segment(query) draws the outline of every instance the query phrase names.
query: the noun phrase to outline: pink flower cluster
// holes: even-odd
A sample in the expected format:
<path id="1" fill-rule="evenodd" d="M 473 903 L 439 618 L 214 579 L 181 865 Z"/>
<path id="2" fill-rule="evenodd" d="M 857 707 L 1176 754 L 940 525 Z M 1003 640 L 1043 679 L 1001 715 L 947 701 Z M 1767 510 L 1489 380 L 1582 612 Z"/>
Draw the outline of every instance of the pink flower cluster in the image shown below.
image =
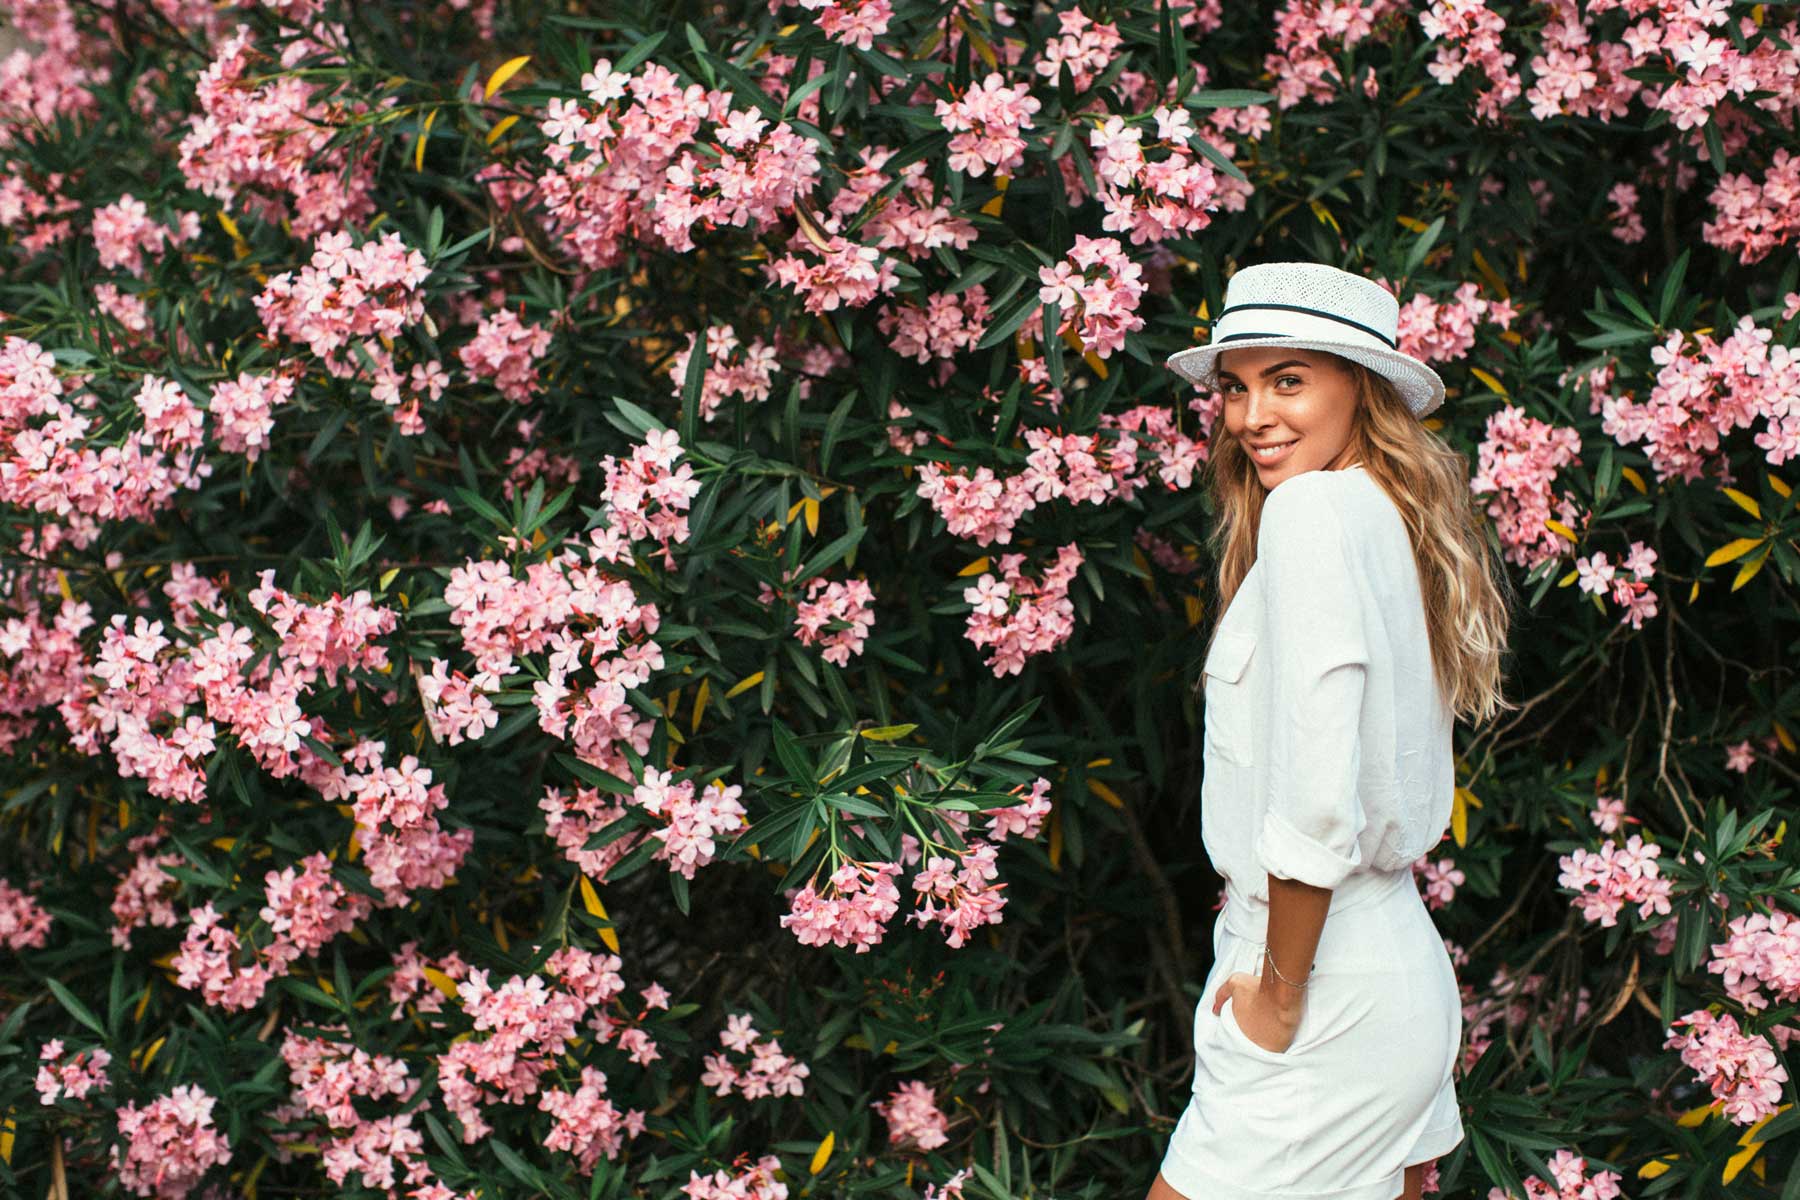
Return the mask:
<path id="1" fill-rule="evenodd" d="M 1624 446 L 1642 441 L 1659 480 L 1672 477 L 1691 482 L 1710 472 L 1728 482 L 1729 468 L 1722 444 L 1733 430 L 1751 427 L 1759 418 L 1766 423 L 1752 438 L 1771 465 L 1779 465 L 1800 454 L 1800 378 L 1800 355 L 1792 347 L 1771 343 L 1773 330 L 1759 327 L 1746 314 L 1726 339 L 1718 342 L 1708 334 L 1670 331 L 1663 343 L 1651 349 L 1651 359 L 1658 369 L 1648 399 L 1611 393 L 1611 364 L 1588 376 L 1591 412 L 1602 415 L 1602 430 Z"/>
<path id="2" fill-rule="evenodd" d="M 1657 860 L 1663 847 L 1654 843 L 1645 843 L 1640 835 L 1632 834 L 1622 846 L 1610 840 L 1601 843 L 1598 853 L 1579 847 L 1567 855 L 1559 856 L 1559 885 L 1577 891 L 1572 901 L 1587 921 L 1609 928 L 1617 923 L 1617 916 L 1627 902 L 1638 905 L 1638 918 L 1646 920 L 1655 914 L 1669 914 L 1671 881 L 1660 876 Z"/>
<path id="3" fill-rule="evenodd" d="M 295 379 L 288 373 L 256 375 L 243 371 L 235 380 L 222 381 L 214 386 L 209 408 L 218 445 L 224 450 L 243 453 L 247 461 L 254 463 L 269 445 L 274 424 L 273 411 L 290 403 L 294 399 Z"/>
<path id="4" fill-rule="evenodd" d="M 426 973 L 428 969 L 436 971 L 453 983 L 466 978 L 469 967 L 458 952 L 452 950 L 440 959 L 432 960 L 419 953 L 417 941 L 406 941 L 393 956 L 393 971 L 387 979 L 388 999 L 394 1006 L 390 1013 L 390 1020 L 399 1021 L 405 1016 L 407 1006 L 411 1006 L 415 1014 L 436 1014 L 443 1011 L 445 993 L 437 987 Z"/>
<path id="5" fill-rule="evenodd" d="M 674 562 L 669 543 L 686 541 L 688 534 L 686 511 L 702 485 L 692 477 L 692 466 L 686 463 L 674 466 L 683 453 L 677 433 L 673 429 L 648 432 L 644 443 L 634 448 L 631 459 L 621 462 L 609 454 L 601 460 L 606 480 L 603 492 L 611 529 L 629 540 L 657 540 L 666 566 L 673 570 Z"/>
<path id="6" fill-rule="evenodd" d="M 1465 882 L 1465 875 L 1450 858 L 1440 858 L 1434 861 L 1427 855 L 1414 863 L 1412 869 L 1420 878 L 1421 891 L 1429 909 L 1435 910 L 1443 907 L 1454 900 L 1457 887 Z"/>
<path id="7" fill-rule="evenodd" d="M 116 1113 L 117 1129 L 124 1148 L 114 1144 L 108 1152 L 119 1182 L 138 1196 L 180 1200 L 196 1187 L 209 1169 L 230 1161 L 230 1141 L 214 1126 L 211 1115 L 217 1099 L 195 1085 L 182 1085 L 140 1109 L 136 1102 L 128 1102 Z"/>
<path id="8" fill-rule="evenodd" d="M 977 239 L 976 226 L 966 218 L 957 214 L 938 196 L 926 161 L 914 161 L 898 169 L 898 186 L 882 206 L 867 211 L 878 195 L 897 179 L 881 169 L 896 151 L 879 145 L 862 145 L 856 150 L 862 164 L 847 171 L 845 181 L 830 200 L 826 229 L 839 230 L 843 222 L 867 213 L 860 232 L 871 239 L 876 250 L 897 251 L 914 260 L 925 258 L 942 246 L 965 250 Z M 816 106 L 816 92 L 803 103 Z"/>
<path id="9" fill-rule="evenodd" d="M 574 1090 L 546 1089 L 540 1097 L 538 1107 L 556 1119 L 543 1144 L 549 1149 L 565 1151 L 575 1157 L 579 1174 L 591 1175 L 599 1159 L 616 1160 L 623 1149 L 626 1138 L 641 1132 L 643 1116 L 641 1112 L 622 1113 L 606 1094 L 607 1075 L 595 1067 L 583 1065 L 580 1072 L 580 1083 Z"/>
<path id="10" fill-rule="evenodd" d="M 1039 299 L 1043 304 L 1058 303 L 1060 315 L 1056 336 L 1073 331 L 1084 349 L 1104 359 L 1123 346 L 1127 334 L 1143 327 L 1144 322 L 1136 309 L 1145 290 L 1142 265 L 1132 260 L 1115 238 L 1091 238 L 1076 233 L 1075 244 L 1064 261 L 1039 269 Z M 1032 328 L 1033 317 L 1027 317 L 1027 326 Z"/>
<path id="11" fill-rule="evenodd" d="M 525 325 L 518 313 L 502 308 L 482 319 L 473 338 L 459 350 L 459 358 L 474 380 L 491 379 L 502 396 L 517 403 L 527 403 L 539 389 L 537 362 L 549 349 L 552 339 L 551 331 L 537 324 Z"/>
<path id="12" fill-rule="evenodd" d="M 1579 585 L 1582 590 L 1597 596 L 1608 595 L 1623 610 L 1620 620 L 1631 624 L 1634 629 L 1641 628 L 1643 620 L 1658 613 L 1658 597 L 1650 588 L 1648 581 L 1654 577 L 1657 552 L 1640 541 L 1634 541 L 1623 561 L 1616 565 L 1610 562 L 1606 553 L 1598 550 L 1587 556 L 1575 558 Z"/>
<path id="13" fill-rule="evenodd" d="M 907 1150 L 928 1151 L 947 1144 L 947 1118 L 938 1106 L 931 1086 L 920 1080 L 908 1080 L 900 1083 L 885 1099 L 872 1102 L 870 1106 L 888 1124 L 888 1145 Z"/>
<path id="14" fill-rule="evenodd" d="M 436 816 L 449 805 L 445 785 L 433 781 L 433 772 L 411 755 L 403 755 L 397 768 L 382 765 L 383 741 L 359 740 L 343 753 L 344 762 L 358 771 L 331 782 L 327 789 L 328 799 L 350 798 L 364 864 L 373 885 L 382 892 L 382 908 L 406 905 L 413 890 L 437 890 L 447 885 L 472 847 L 473 829 L 445 831 Z"/>
<path id="15" fill-rule="evenodd" d="M 294 236 L 307 239 L 332 228 L 361 228 L 374 213 L 373 190 L 376 148 L 365 142 L 353 158 L 348 146 L 329 147 L 341 124 L 370 110 L 368 102 L 328 100 L 321 85 L 290 69 L 323 50 L 329 61 L 337 56 L 306 35 L 285 44 L 277 71 L 266 69 L 267 56 L 251 48 L 249 27 L 242 25 L 216 48 L 216 58 L 199 78 L 196 89 L 201 111 L 179 143 L 179 167 L 191 187 L 230 204 L 241 201 L 244 210 L 274 226 L 291 217 Z M 396 102 L 391 95 L 383 99 L 383 106 Z"/>
<path id="16" fill-rule="evenodd" d="M 91 1090 L 105 1088 L 109 1082 L 106 1068 L 111 1064 L 111 1054 L 103 1048 L 77 1051 L 65 1057 L 63 1041 L 51 1038 L 40 1050 L 41 1063 L 35 1079 L 35 1086 L 42 1105 L 53 1105 L 61 1095 L 73 1100 L 83 1100 Z"/>
<path id="17" fill-rule="evenodd" d="M 1287 0 L 1275 18 L 1275 51 L 1264 57 L 1264 70 L 1274 78 L 1278 106 L 1285 111 L 1304 101 L 1326 103 L 1335 98 L 1336 86 L 1345 83 L 1338 74 L 1337 54 L 1350 50 L 1374 31 L 1377 23 L 1404 7 L 1393 0 Z"/>
<path id="18" fill-rule="evenodd" d="M 1578 533 L 1583 519 L 1573 498 L 1556 495 L 1552 487 L 1558 470 L 1571 463 L 1580 463 L 1580 434 L 1575 428 L 1555 426 L 1527 415 L 1522 408 L 1507 403 L 1490 415 L 1478 451 L 1478 464 L 1469 486 L 1475 496 L 1493 496 L 1485 511 L 1494 518 L 1505 558 L 1529 569 L 1561 555 L 1567 543 L 1545 525 L 1547 520 L 1554 518 Z"/>
<path id="19" fill-rule="evenodd" d="M 1449 362 L 1464 358 L 1475 343 L 1477 324 L 1485 323 L 1508 329 L 1517 314 L 1509 300 L 1490 301 L 1480 297 L 1476 283 L 1464 282 L 1458 286 L 1450 300 L 1441 304 L 1422 293 L 1415 293 L 1401 306 L 1398 328 L 1399 349 L 1429 362 Z M 1398 290 L 1384 278 L 1378 282 L 1391 291 Z"/>
<path id="20" fill-rule="evenodd" d="M 951 809 L 938 810 L 941 817 L 959 831 L 968 849 L 950 852 L 954 857 L 934 856 L 914 878 L 912 888 L 920 905 L 909 917 L 922 925 L 935 921 L 947 931 L 947 944 L 960 948 L 968 932 L 986 923 L 998 923 L 1005 901 L 999 894 L 1005 885 L 988 886 L 995 875 L 995 847 L 1010 836 L 1037 837 L 1052 806 L 1048 798 L 1049 781 L 1039 777 L 1019 804 L 989 811 L 988 840 L 969 832 L 969 813 Z M 901 863 L 844 858 L 829 875 L 825 889 L 816 887 L 816 877 L 801 888 L 789 890 L 790 911 L 778 920 L 803 945 L 853 946 L 859 955 L 884 940 L 887 924 L 900 907 L 900 893 L 895 881 L 906 867 L 920 863 L 924 848 L 911 833 L 903 833 Z"/>
<path id="21" fill-rule="evenodd" d="M 764 1037 L 757 1031 L 749 1013 L 738 1013 L 727 1016 L 727 1028 L 719 1032 L 720 1041 L 728 1050 L 751 1056 L 748 1063 L 734 1063 L 727 1053 L 706 1054 L 703 1058 L 705 1069 L 700 1078 L 701 1086 L 714 1087 L 716 1096 L 729 1095 L 734 1089 L 747 1099 L 784 1095 L 799 1096 L 804 1092 L 804 1080 L 811 1072 L 807 1065 L 785 1054 L 774 1037 Z"/>
<path id="22" fill-rule="evenodd" d="M 991 168 L 997 173 L 1010 173 L 1023 164 L 1026 143 L 1023 133 L 1033 127 L 1032 115 L 1042 107 L 1041 102 L 1030 94 L 1030 85 L 1024 82 L 1008 85 L 1002 75 L 995 70 L 951 101 L 937 99 L 934 110 L 946 130 L 952 133 L 947 161 L 950 168 L 978 178 Z"/>
<path id="23" fill-rule="evenodd" d="M 425 719 L 433 739 L 453 746 L 479 738 L 498 724 L 498 713 L 482 688 L 460 670 L 450 671 L 447 660 L 432 659 L 430 672 L 415 675 Z"/>
<path id="24" fill-rule="evenodd" d="M 795 0 L 802 8 L 816 12 L 820 28 L 829 39 L 867 51 L 871 50 L 875 38 L 887 32 L 893 13 L 891 0 Z M 771 10 L 779 8 L 783 0 L 771 0 Z"/>
<path id="25" fill-rule="evenodd" d="M 462 1141 L 471 1145 L 493 1130 L 479 1112 L 484 1103 L 522 1104 L 540 1091 L 541 1082 L 570 1048 L 585 1015 L 613 1001 L 624 989 L 617 955 L 595 955 L 575 947 L 565 947 L 552 954 L 544 965 L 550 979 L 540 975 L 510 977 L 497 989 L 490 986 L 486 969 L 471 970 L 458 988 L 459 1001 L 480 1037 L 457 1041 L 438 1057 L 440 1089 L 446 1106 L 462 1124 Z M 582 1088 L 595 1088 L 585 1100 L 576 1093 L 538 1104 L 558 1117 L 557 1148 L 568 1149 L 592 1163 L 588 1142 L 597 1140 L 601 1150 L 615 1144 L 618 1129 L 634 1137 L 642 1130 L 644 1114 L 634 1110 L 621 1117 L 607 1104 L 601 1105 L 595 1079 L 584 1076 Z M 615 1039 L 641 1063 L 656 1057 L 656 1049 L 642 1029 L 628 1028 L 602 1012 L 594 1012 L 586 1023 L 597 1046 Z"/>
<path id="26" fill-rule="evenodd" d="M 984 334 L 991 316 L 986 289 L 977 284 L 959 293 L 939 292 L 926 295 L 923 304 L 901 303 L 886 308 L 877 318 L 877 326 L 888 338 L 890 347 L 898 354 L 923 364 L 936 361 L 936 381 L 941 386 L 954 374 L 955 366 L 951 359 L 959 352 L 972 349 Z"/>
<path id="27" fill-rule="evenodd" d="M 79 549 L 94 540 L 101 521 L 148 520 L 170 504 L 181 488 L 198 488 L 213 470 L 202 456 L 202 415 L 175 382 L 145 375 L 131 406 L 142 428 L 132 428 L 114 443 L 110 428 L 131 423 L 121 412 L 101 412 L 99 399 L 90 393 L 66 394 L 52 355 L 38 344 L 10 335 L 0 347 L 0 502 L 55 516 L 62 523 L 50 536 L 65 537 Z"/>
<path id="28" fill-rule="evenodd" d="M 821 946 L 829 942 L 840 947 L 853 945 L 857 954 L 866 953 L 885 938 L 888 920 L 898 911 L 901 896 L 893 880 L 903 869 L 892 862 L 861 862 L 848 857 L 828 875 L 828 893 L 817 889 L 813 880 L 790 894 L 790 911 L 777 919 L 782 928 L 791 930 L 801 945 Z"/>
<path id="29" fill-rule="evenodd" d="M 1609 229 L 1613 237 L 1628 244 L 1639 242 L 1645 235 L 1645 226 L 1638 210 L 1639 196 L 1637 187 L 1629 182 L 1621 181 L 1608 190 L 1607 198 L 1612 207 L 1608 215 Z"/>
<path id="30" fill-rule="evenodd" d="M 115 920 L 110 933 L 112 943 L 122 949 L 130 948 L 132 931 L 147 924 L 170 929 L 180 922 L 172 897 L 179 887 L 179 881 L 165 871 L 163 867 L 183 865 L 184 859 L 177 853 L 155 854 L 141 850 L 132 865 L 118 883 L 110 907 Z"/>
<path id="31" fill-rule="evenodd" d="M 795 624 L 799 641 L 804 645 L 824 644 L 821 658 L 841 667 L 846 665 L 851 657 L 862 653 L 865 639 L 874 622 L 873 592 L 866 580 L 829 581 L 816 576 L 806 584 L 806 598 L 797 602 Z M 827 630 L 834 623 L 842 623 L 840 628 Z"/>
<path id="32" fill-rule="evenodd" d="M 747 402 L 765 402 L 771 394 L 773 377 L 778 368 L 776 350 L 759 337 L 743 347 L 733 325 L 721 323 L 707 328 L 707 361 L 698 402 L 698 414 L 703 421 L 713 421 L 724 401 L 735 396 Z M 671 395 L 679 400 L 682 394 L 692 352 L 698 336 L 690 332 L 685 347 L 672 355 L 670 363 Z"/>
<path id="33" fill-rule="evenodd" d="M 967 620 L 965 636 L 977 647 L 992 647 L 987 663 L 997 677 L 1022 672 L 1026 658 L 1054 650 L 1072 635 L 1074 609 L 1067 590 L 1085 557 L 1075 542 L 1058 547 L 1056 561 L 1045 568 L 1040 579 L 1033 579 L 1024 572 L 1025 554 L 1002 554 L 997 561 L 1001 579 L 985 571 L 974 586 L 964 589 L 964 599 L 974 606 Z"/>
<path id="34" fill-rule="evenodd" d="M 146 204 L 127 192 L 114 203 L 95 209 L 92 230 L 100 265 L 109 270 L 122 267 L 133 275 L 141 277 L 145 271 L 145 254 L 160 259 L 170 246 L 183 244 L 199 235 L 199 215 L 187 210 L 180 214 L 173 230 L 149 218 Z"/>
<path id="35" fill-rule="evenodd" d="M 1024 439 L 1031 448 L 1025 469 L 1012 476 L 997 476 L 985 464 L 969 474 L 931 462 L 920 465 L 917 493 L 945 520 L 949 534 L 974 540 L 981 545 L 1010 544 L 1014 527 L 1023 514 L 1052 499 L 1101 504 L 1110 499 L 1129 500 L 1143 484 L 1146 464 L 1139 463 L 1136 427 L 1149 431 L 1167 487 L 1189 485 L 1200 448 L 1173 428 L 1172 421 L 1135 410 L 1103 421 L 1108 435 L 1056 434 L 1037 428 L 1026 429 Z"/>
<path id="36" fill-rule="evenodd" d="M 1746 172 L 1723 174 L 1709 196 L 1715 216 L 1702 225 L 1702 239 L 1708 244 L 1738 253 L 1740 263 L 1748 265 L 1761 261 L 1780 246 L 1800 241 L 1800 158 L 1784 147 L 1774 149 L 1766 176 L 1759 182 Z"/>
<path id="37" fill-rule="evenodd" d="M 816 144 L 783 122 L 772 125 L 753 107 L 733 110 L 731 93 L 686 85 L 661 64 L 647 63 L 634 74 L 620 74 L 604 58 L 580 82 L 583 100 L 551 99 L 541 128 L 551 143 L 543 155 L 550 167 L 535 181 L 510 178 L 503 167 L 480 174 L 503 209 L 534 200 L 546 207 L 548 227 L 586 267 L 599 270 L 617 263 L 632 239 L 651 239 L 676 252 L 691 250 L 693 227 L 775 225 L 812 187 L 819 173 Z M 706 123 L 714 125 L 706 153 L 698 153 Z"/>
<path id="38" fill-rule="evenodd" d="M 753 1164 L 743 1168 L 737 1175 L 724 1169 L 716 1169 L 705 1175 L 690 1168 L 690 1180 L 679 1189 L 688 1200 L 788 1200 L 789 1187 L 776 1176 L 782 1169 L 779 1157 L 766 1153 Z"/>
<path id="39" fill-rule="evenodd" d="M 1207 229 L 1215 209 L 1241 209 L 1250 187 L 1220 173 L 1191 146 L 1201 138 L 1229 160 L 1236 150 L 1228 135 L 1237 131 L 1254 140 L 1271 127 L 1265 106 L 1213 110 L 1206 128 L 1195 130 L 1189 109 L 1157 104 L 1151 115 L 1158 131 L 1155 144 L 1167 152 L 1152 161 L 1145 153 L 1143 127 L 1115 114 L 1105 116 L 1089 134 L 1100 201 L 1105 211 L 1101 226 L 1107 232 L 1126 234 L 1133 245 L 1158 242 Z M 1085 199 L 1086 186 L 1079 175 L 1064 183 L 1075 203 Z M 1071 9 L 1062 16 L 1080 15 Z"/>
<path id="40" fill-rule="evenodd" d="M 800 296 L 806 312 L 818 316 L 845 306 L 856 308 L 866 306 L 879 296 L 893 292 L 900 280 L 893 264 L 876 247 L 855 242 L 836 232 L 836 217 L 824 226 L 832 236 L 821 242 L 796 232 L 788 241 L 789 252 L 762 264 L 765 277 L 773 286 L 793 288 Z"/>
<path id="41" fill-rule="evenodd" d="M 1537 1176 L 1529 1176 L 1525 1178 L 1526 1200 L 1621 1200 L 1624 1194 L 1619 1185 L 1622 1177 L 1618 1172 L 1602 1169 L 1589 1176 L 1586 1159 L 1567 1149 L 1559 1149 L 1547 1161 L 1552 1177 L 1547 1181 Z M 1517 1200 L 1501 1187 L 1490 1187 L 1486 1200 Z"/>
<path id="42" fill-rule="evenodd" d="M 361 1186 L 383 1191 L 390 1200 L 400 1200 L 402 1184 L 408 1196 L 420 1196 L 419 1189 L 434 1183 L 424 1155 L 423 1136 L 412 1127 L 413 1113 L 398 1113 L 369 1119 L 354 1104 L 360 1097 L 388 1110 L 405 1105 L 418 1092 L 419 1080 L 410 1078 L 407 1063 L 386 1055 L 372 1054 L 348 1042 L 348 1029 L 339 1026 L 322 1029 L 331 1039 L 288 1032 L 279 1053 L 289 1070 L 290 1098 L 276 1110 L 277 1118 L 289 1122 L 314 1118 L 327 1128 L 320 1151 L 323 1170 L 334 1185 L 343 1186 L 353 1173 L 360 1177 Z M 283 1162 L 293 1156 L 284 1146 Z"/>
<path id="43" fill-rule="evenodd" d="M 172 962 L 180 986 L 200 991 L 206 1003 L 228 1009 L 247 1009 L 257 1004 L 270 980 L 286 975 L 296 960 L 321 948 L 337 935 L 348 931 L 374 909 L 368 897 L 351 893 L 333 877 L 330 862 L 322 852 L 303 858 L 299 873 L 292 866 L 265 874 L 265 904 L 258 913 L 272 935 L 266 944 L 252 947 L 252 962 L 241 967 L 237 961 L 245 947 L 237 931 L 222 923 L 210 900 L 191 915 L 189 928 Z"/>
<path id="44" fill-rule="evenodd" d="M 355 246 L 348 230 L 321 233 L 308 263 L 299 273 L 285 272 L 272 276 L 254 302 L 268 332 L 305 343 L 314 354 L 341 373 L 349 369 L 340 352 L 355 338 L 398 335 L 425 315 L 419 289 L 430 272 L 421 253 L 405 246 L 398 233 L 391 230 L 379 240 Z"/>
<path id="45" fill-rule="evenodd" d="M 0 878 L 0 944 L 15 952 L 30 948 L 42 948 L 46 942 L 52 918 L 31 895 Z"/>
<path id="46" fill-rule="evenodd" d="M 1768 1008 L 1772 999 L 1761 990 L 1766 986 L 1777 1004 L 1800 998 L 1800 921 L 1780 910 L 1743 914 L 1729 921 L 1727 941 L 1712 944 L 1707 971 L 1720 975 L 1727 995 L 1752 1012 Z M 1786 1023 L 1774 1029 L 1785 1050 L 1793 1031 Z"/>
<path id="47" fill-rule="evenodd" d="M 1736 1124 L 1749 1125 L 1774 1114 L 1781 1102 L 1784 1082 L 1790 1078 L 1777 1053 L 1764 1036 L 1742 1032 L 1735 1017 L 1727 1013 L 1716 1014 L 1699 1008 L 1673 1021 L 1663 1048 L 1680 1048 L 1682 1062 L 1695 1071 L 1710 1089 L 1724 1114 Z"/>

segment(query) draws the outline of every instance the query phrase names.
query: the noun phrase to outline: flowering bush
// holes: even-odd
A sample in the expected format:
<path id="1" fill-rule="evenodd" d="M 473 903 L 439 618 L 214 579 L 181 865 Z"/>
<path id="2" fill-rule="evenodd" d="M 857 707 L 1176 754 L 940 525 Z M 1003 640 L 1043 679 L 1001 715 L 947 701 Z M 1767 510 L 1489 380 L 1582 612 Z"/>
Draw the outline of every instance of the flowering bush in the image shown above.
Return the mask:
<path id="1" fill-rule="evenodd" d="M 1505 719 L 1460 733 L 1452 831 L 1413 867 L 1462 980 L 1464 1143 L 1427 1171 L 1427 1194 L 1498 1200 L 1652 1193 L 1800 1198 L 1800 1119 L 1788 1057 L 1800 1025 L 1800 855 L 1787 839 L 1800 691 L 1785 665 L 1800 524 L 1785 465 L 1800 452 L 1800 24 L 1790 6 L 1710 0 L 1288 0 L 1269 10 L 1206 0 L 832 0 L 579 6 L 41 1 L 4 6 L 23 45 L 0 62 L 0 965 L 0 1184 L 23 1195 L 464 1197 L 1141 1195 L 1187 1096 L 1201 936 L 1220 901 L 1198 837 L 1196 658 L 1212 610 L 1202 480 L 1221 397 L 1178 387 L 1163 358 L 1201 339 L 1236 265 L 1287 257 L 1331 261 L 1383 281 L 1402 301 L 1401 348 L 1437 364 L 1451 395 L 1429 424 L 1468 457 L 1471 488 L 1521 592 Z"/>

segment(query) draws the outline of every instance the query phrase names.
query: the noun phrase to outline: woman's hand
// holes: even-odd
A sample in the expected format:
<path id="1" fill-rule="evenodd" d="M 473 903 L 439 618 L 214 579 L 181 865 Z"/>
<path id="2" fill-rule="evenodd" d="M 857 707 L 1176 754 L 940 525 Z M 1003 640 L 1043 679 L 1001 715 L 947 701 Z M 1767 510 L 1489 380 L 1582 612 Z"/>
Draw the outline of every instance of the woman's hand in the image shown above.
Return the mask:
<path id="1" fill-rule="evenodd" d="M 1233 1002 L 1235 1020 L 1245 1035 L 1255 1044 L 1273 1053 L 1285 1053 L 1292 1043 L 1300 1020 L 1300 1007 L 1279 1005 L 1265 994 L 1260 976 L 1243 972 L 1234 972 L 1222 983 L 1214 997 L 1212 1011 L 1218 1017 L 1227 997 Z"/>

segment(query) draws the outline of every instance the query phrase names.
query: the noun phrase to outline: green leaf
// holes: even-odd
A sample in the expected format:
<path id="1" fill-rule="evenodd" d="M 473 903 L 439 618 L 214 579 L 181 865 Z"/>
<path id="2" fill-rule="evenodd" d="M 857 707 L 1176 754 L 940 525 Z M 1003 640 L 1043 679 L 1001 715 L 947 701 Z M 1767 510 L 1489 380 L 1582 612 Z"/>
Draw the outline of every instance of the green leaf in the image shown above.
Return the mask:
<path id="1" fill-rule="evenodd" d="M 45 983 L 53 995 L 73 1017 L 103 1037 L 107 1035 L 106 1029 L 95 1014 L 82 1002 L 73 995 L 66 986 L 53 978 L 46 978 Z"/>

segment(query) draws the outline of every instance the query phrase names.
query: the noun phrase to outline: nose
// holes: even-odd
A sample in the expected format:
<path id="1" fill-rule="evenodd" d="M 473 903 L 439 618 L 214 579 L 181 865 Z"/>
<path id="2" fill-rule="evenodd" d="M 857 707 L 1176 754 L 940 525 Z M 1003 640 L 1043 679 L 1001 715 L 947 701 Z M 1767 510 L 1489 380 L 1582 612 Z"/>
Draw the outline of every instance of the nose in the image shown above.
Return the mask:
<path id="1" fill-rule="evenodd" d="M 1272 414 L 1270 403 L 1266 397 L 1262 396 L 1254 386 L 1248 386 L 1246 390 L 1246 403 L 1244 421 L 1247 428 L 1259 429 L 1268 425 Z"/>

